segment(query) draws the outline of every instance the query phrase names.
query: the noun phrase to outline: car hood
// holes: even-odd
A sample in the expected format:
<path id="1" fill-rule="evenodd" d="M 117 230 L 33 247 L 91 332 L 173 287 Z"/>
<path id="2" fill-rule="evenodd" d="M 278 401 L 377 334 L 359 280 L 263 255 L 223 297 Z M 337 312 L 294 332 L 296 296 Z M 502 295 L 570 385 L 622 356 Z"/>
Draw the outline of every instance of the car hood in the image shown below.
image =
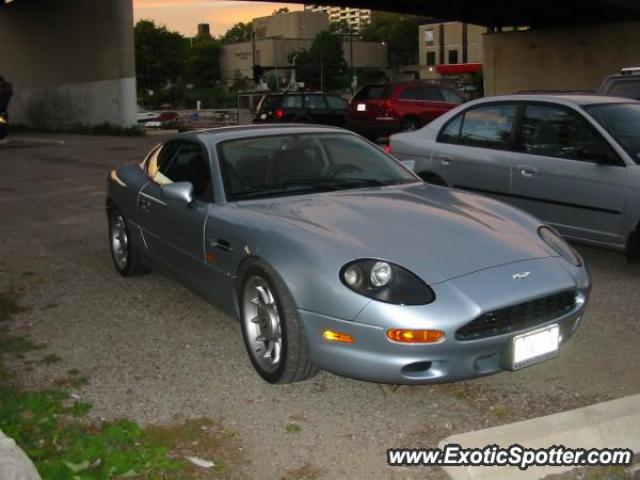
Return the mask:
<path id="1" fill-rule="evenodd" d="M 535 233 L 536 223 L 510 207 L 487 198 L 458 191 L 421 184 L 411 186 L 353 190 L 243 202 L 242 207 L 273 217 L 311 233 L 316 238 L 309 238 L 309 242 L 316 241 L 318 249 L 328 246 L 336 247 L 342 254 L 341 262 L 356 258 L 376 258 L 388 260 L 412 271 L 429 284 L 436 284 L 465 274 L 500 265 L 530 259 L 548 257 L 554 255 Z"/>

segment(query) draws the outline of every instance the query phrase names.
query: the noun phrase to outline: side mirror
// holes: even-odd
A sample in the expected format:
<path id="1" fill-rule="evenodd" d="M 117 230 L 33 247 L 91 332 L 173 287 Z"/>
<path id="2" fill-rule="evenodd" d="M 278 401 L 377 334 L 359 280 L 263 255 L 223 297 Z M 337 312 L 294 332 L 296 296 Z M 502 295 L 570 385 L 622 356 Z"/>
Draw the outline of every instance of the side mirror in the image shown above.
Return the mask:
<path id="1" fill-rule="evenodd" d="M 164 185 L 161 188 L 164 199 L 173 200 L 179 202 L 184 203 L 188 205 L 192 203 L 193 199 L 193 184 L 190 182 L 177 182 Z"/>
<path id="2" fill-rule="evenodd" d="M 401 160 L 400 162 L 404 167 L 413 172 L 415 172 L 415 168 L 416 162 L 415 160 Z"/>

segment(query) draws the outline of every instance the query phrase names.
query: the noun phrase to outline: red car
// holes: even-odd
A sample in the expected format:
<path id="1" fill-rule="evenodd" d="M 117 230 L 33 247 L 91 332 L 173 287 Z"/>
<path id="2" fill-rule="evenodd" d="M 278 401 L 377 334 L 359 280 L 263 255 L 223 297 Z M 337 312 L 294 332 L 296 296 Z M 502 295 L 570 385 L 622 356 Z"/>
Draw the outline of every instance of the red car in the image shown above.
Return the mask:
<path id="1" fill-rule="evenodd" d="M 463 97 L 455 91 L 437 84 L 414 81 L 398 83 L 368 85 L 363 87 L 355 94 L 350 103 L 347 118 L 347 127 L 356 132 L 373 139 L 401 131 L 412 131 L 421 127 L 465 101 Z"/>

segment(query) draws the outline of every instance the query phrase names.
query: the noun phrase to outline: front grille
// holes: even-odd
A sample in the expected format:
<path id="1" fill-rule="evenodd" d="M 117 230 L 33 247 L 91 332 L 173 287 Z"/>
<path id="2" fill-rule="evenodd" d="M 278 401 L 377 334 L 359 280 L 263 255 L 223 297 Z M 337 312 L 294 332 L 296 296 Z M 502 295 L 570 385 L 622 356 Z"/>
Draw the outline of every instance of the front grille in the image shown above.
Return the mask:
<path id="1" fill-rule="evenodd" d="M 577 295 L 576 290 L 571 290 L 493 311 L 483 315 L 457 330 L 455 337 L 459 340 L 472 340 L 500 335 L 527 329 L 546 322 L 570 312 L 575 306 Z"/>

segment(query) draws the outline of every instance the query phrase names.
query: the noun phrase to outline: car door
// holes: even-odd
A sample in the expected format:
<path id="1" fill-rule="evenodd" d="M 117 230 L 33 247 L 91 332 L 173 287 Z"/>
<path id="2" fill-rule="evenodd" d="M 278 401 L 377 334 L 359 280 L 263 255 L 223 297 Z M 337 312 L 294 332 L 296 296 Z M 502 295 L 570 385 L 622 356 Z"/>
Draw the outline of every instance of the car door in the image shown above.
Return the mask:
<path id="1" fill-rule="evenodd" d="M 627 171 L 624 164 L 608 143 L 581 113 L 569 107 L 550 103 L 528 102 L 524 105 L 518 136 L 518 151 L 515 155 L 513 166 L 513 193 L 516 204 L 554 226 L 562 235 L 612 244 L 621 244 L 620 230 L 627 180 Z"/>
<path id="2" fill-rule="evenodd" d="M 496 102 L 474 106 L 458 114 L 443 126 L 433 145 L 431 153 L 431 164 L 434 172 L 450 186 L 492 196 L 504 201 L 511 193 L 511 165 L 513 153 L 514 125 L 518 106 L 516 102 Z"/>
<path id="3" fill-rule="evenodd" d="M 328 95 L 325 97 L 329 108 L 330 108 L 331 112 L 331 125 L 342 127 L 346 124 L 346 117 L 348 109 L 348 105 L 347 101 L 337 96 L 332 95 Z"/>
<path id="4" fill-rule="evenodd" d="M 141 223 L 144 227 L 150 253 L 156 262 L 186 280 L 194 280 L 204 273 L 206 264 L 204 240 L 204 231 L 208 210 L 213 198 L 210 168 L 206 151 L 201 144 L 189 141 L 175 141 L 166 146 L 166 156 L 161 157 L 157 171 L 146 185 L 140 190 L 138 203 L 140 212 Z M 163 194 L 163 186 L 176 182 L 190 182 L 193 186 L 193 201 L 189 204 L 169 198 Z"/>
<path id="5" fill-rule="evenodd" d="M 309 95 L 304 95 L 304 103 L 307 114 L 311 119 L 313 123 L 331 125 L 333 120 L 333 113 L 329 108 L 323 94 L 311 94 Z"/>

